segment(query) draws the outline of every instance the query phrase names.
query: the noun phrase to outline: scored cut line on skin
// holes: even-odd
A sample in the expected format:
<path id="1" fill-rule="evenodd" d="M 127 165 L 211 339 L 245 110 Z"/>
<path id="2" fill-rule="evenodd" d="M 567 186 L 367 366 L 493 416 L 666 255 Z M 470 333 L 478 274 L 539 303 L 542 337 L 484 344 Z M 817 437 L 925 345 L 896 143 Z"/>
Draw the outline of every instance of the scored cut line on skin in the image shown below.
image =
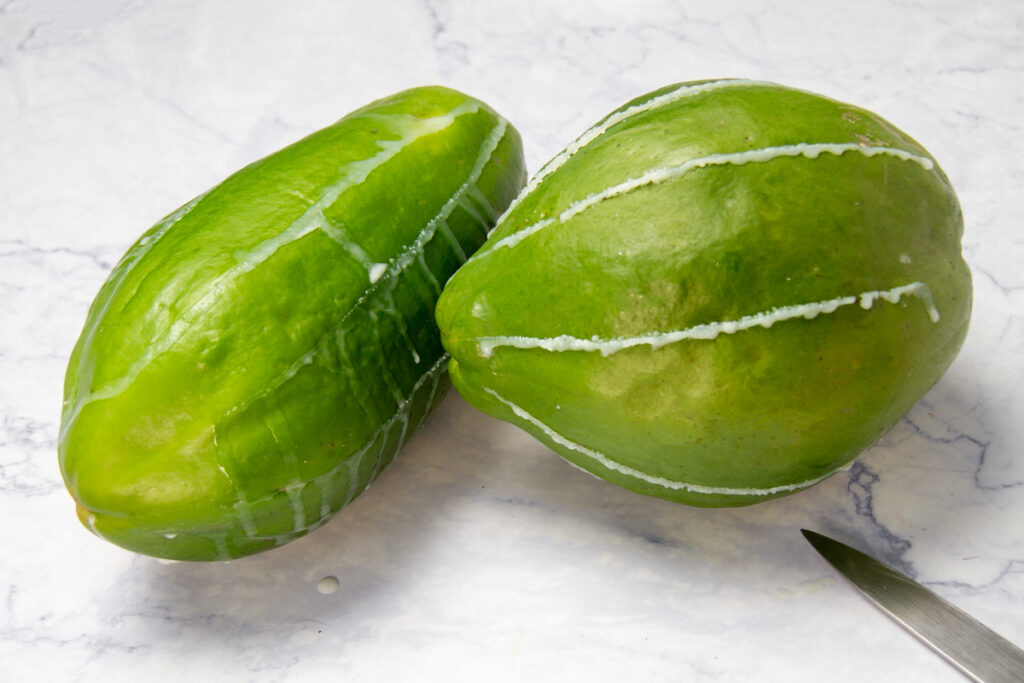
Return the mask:
<path id="1" fill-rule="evenodd" d="M 75 375 L 77 379 L 76 384 L 84 379 L 91 382 L 91 372 L 87 379 L 83 371 L 94 339 L 101 322 L 126 281 L 128 274 L 141 259 L 166 233 L 195 207 L 212 189 L 197 196 L 160 220 L 137 241 L 122 257 L 112 270 L 107 281 L 102 287 L 93 308 L 98 307 L 96 314 L 89 317 L 87 324 L 81 335 L 79 356 Z"/>
<path id="2" fill-rule="evenodd" d="M 356 308 L 368 298 L 375 290 L 392 277 L 405 271 L 423 252 L 427 243 L 433 239 L 439 224 L 444 223 L 458 205 L 460 200 L 474 186 L 505 135 L 509 123 L 501 117 L 481 145 L 479 154 L 466 180 L 445 203 L 437 215 L 430 219 L 410 245 L 385 266 L 383 271 L 376 279 L 371 281 L 370 286 L 341 319 L 339 325 L 344 323 Z"/>
<path id="3" fill-rule="evenodd" d="M 763 87 L 778 87 L 774 82 L 739 79 L 723 79 L 694 85 L 683 85 L 674 90 L 652 98 L 644 102 L 611 114 L 587 130 L 562 151 L 545 164 L 516 197 L 503 214 L 505 217 L 548 176 L 559 168 L 581 149 L 619 123 L 645 112 L 654 110 L 685 98 L 725 88 L 765 86 Z M 502 220 L 494 228 L 500 227 Z"/>
<path id="4" fill-rule="evenodd" d="M 293 517 L 293 531 L 269 535 L 260 535 L 251 508 L 273 498 L 277 492 L 253 500 L 243 499 L 234 504 L 233 509 L 246 536 L 258 540 L 276 540 L 287 539 L 326 523 L 331 515 L 357 495 L 356 485 L 361 463 L 375 443 L 380 440 L 378 459 L 383 458 L 391 429 L 401 421 L 401 431 L 391 458 L 396 457 L 408 435 L 416 432 L 425 420 L 438 391 L 449 357 L 445 352 L 431 366 L 420 375 L 407 395 L 397 402 L 395 413 L 380 425 L 364 445 L 336 466 L 306 482 L 295 482 L 285 487 Z M 438 223 L 446 219 L 465 195 L 474 191 L 480 176 L 507 133 L 509 122 L 499 116 L 497 122 L 482 142 L 477 158 L 467 178 L 443 206 L 437 215 L 428 222 L 409 246 L 391 262 L 389 267 L 376 279 L 372 279 L 367 291 L 342 318 L 341 325 L 383 282 L 404 272 L 434 235 Z M 257 399 L 274 390 L 293 376 L 303 367 L 315 362 L 317 343 L 280 375 L 271 381 L 267 388 L 244 403 L 232 408 L 229 413 L 243 409 Z M 338 508 L 333 510 L 325 509 L 328 495 L 333 495 L 332 480 L 344 468 L 350 468 L 350 492 Z M 321 518 L 307 523 L 300 492 L 307 486 L 313 486 L 321 492 Z M 428 396 L 418 420 L 411 430 L 409 422 L 416 399 L 427 381 L 431 382 Z M 218 459 L 217 467 L 235 491 L 241 493 L 235 479 Z M 90 528 L 98 535 L 102 535 L 95 527 L 95 516 L 90 514 Z M 217 551 L 223 560 L 234 557 L 225 549 Z M 214 539 L 210 534 L 186 534 L 206 537 Z M 214 429 L 214 443 L 218 439 Z M 270 430 L 276 442 L 278 437 Z"/>
<path id="5" fill-rule="evenodd" d="M 859 303 L 864 310 L 870 309 L 876 300 L 883 300 L 896 305 L 904 295 L 914 295 L 922 301 L 932 322 L 938 323 L 939 313 L 934 304 L 930 289 L 925 283 L 919 281 L 882 291 L 870 291 L 859 294 L 820 301 L 780 307 L 733 320 L 708 323 L 668 332 L 657 332 L 631 337 L 601 339 L 596 336 L 587 339 L 566 335 L 545 338 L 528 336 L 502 335 L 478 337 L 476 341 L 482 357 L 490 357 L 497 347 L 510 347 L 521 349 L 542 349 L 553 352 L 576 351 L 590 352 L 597 351 L 604 357 L 635 346 L 649 346 L 654 349 L 684 340 L 711 340 L 722 334 L 731 334 L 757 327 L 769 328 L 775 323 L 799 318 L 812 319 L 821 314 L 831 313 L 841 307 Z"/>
<path id="6" fill-rule="evenodd" d="M 423 410 L 427 411 L 435 398 L 439 383 L 438 379 L 444 372 L 449 358 L 448 354 L 442 354 L 431 367 L 425 370 L 417 379 L 406 398 L 398 404 L 392 416 L 378 427 L 369 437 L 363 446 L 335 466 L 305 482 L 296 482 L 289 487 L 300 488 L 311 485 L 317 486 L 323 491 L 334 493 L 330 486 L 330 479 L 353 462 L 359 463 L 375 443 L 382 439 L 380 449 L 386 445 L 388 432 L 399 422 L 404 422 L 402 438 L 398 442 L 399 450 L 408 431 L 407 424 L 417 396 L 427 382 L 431 382 L 430 394 Z M 295 528 L 291 531 L 270 536 L 260 535 L 252 519 L 251 508 L 274 498 L 279 492 L 275 492 L 257 499 L 237 501 L 232 508 L 240 520 L 247 536 L 251 538 L 266 538 L 291 535 L 308 529 L 310 527 Z M 314 521 L 315 526 L 324 523 L 325 519 Z"/>
<path id="7" fill-rule="evenodd" d="M 318 201 L 309 207 L 285 230 L 248 251 L 245 258 L 216 281 L 210 287 L 180 318 L 170 325 L 165 334 L 153 342 L 125 374 L 102 387 L 78 396 L 61 429 L 62 434 L 68 430 L 84 406 L 96 400 L 112 397 L 124 391 L 153 359 L 173 346 L 187 330 L 193 319 L 206 311 L 233 279 L 252 270 L 264 262 L 280 248 L 322 227 L 323 209 L 337 200 L 341 193 L 359 182 L 406 147 L 423 137 L 446 129 L 460 116 L 474 113 L 480 109 L 479 103 L 469 102 L 460 105 L 445 114 L 426 119 L 411 117 L 403 121 L 404 135 L 396 140 L 384 140 L 377 143 L 381 151 L 371 157 L 346 165 L 339 179 L 326 188 Z M 501 133 L 496 138 L 489 136 L 482 146 L 497 145 L 508 123 L 501 118 L 497 127 Z M 423 231 L 435 226 L 429 224 Z M 451 211 L 447 203 L 444 208 Z"/>
<path id="8" fill-rule="evenodd" d="M 317 358 L 317 350 L 325 338 L 338 335 L 352 314 L 391 279 L 399 277 L 416 259 L 416 254 L 421 253 L 436 231 L 437 224 L 447 218 L 458 203 L 458 199 L 473 187 L 504 137 L 508 127 L 508 121 L 501 117 L 482 143 L 476 160 L 467 178 L 443 206 L 437 215 L 430 220 L 403 252 L 392 261 L 381 277 L 371 283 L 361 297 L 357 299 L 331 330 L 279 375 L 270 381 L 264 389 L 228 411 L 228 415 L 244 410 L 261 398 L 277 390 L 294 376 L 305 366 L 314 364 Z M 385 375 L 386 381 L 392 385 L 392 391 L 400 393 L 392 377 Z M 397 405 L 403 405 L 401 396 L 395 395 Z M 230 482 L 232 479 L 221 464 L 222 470 Z M 379 341 L 379 325 L 375 330 Z M 234 464 L 229 460 L 226 464 L 230 467 Z M 343 350 L 342 355 L 347 358 L 347 353 Z M 418 383 L 412 391 L 419 389 Z"/>
<path id="9" fill-rule="evenodd" d="M 440 378 L 444 373 L 449 356 L 443 353 L 440 358 L 418 378 L 406 399 L 397 408 L 395 413 L 370 436 L 365 446 L 330 469 L 305 482 L 295 482 L 263 497 L 252 500 L 240 500 L 233 505 L 232 509 L 247 540 L 263 541 L 268 540 L 285 541 L 323 525 L 339 510 L 350 502 L 358 494 L 354 488 L 339 506 L 332 510 L 333 505 L 325 507 L 330 497 L 337 494 L 331 480 L 343 469 L 349 469 L 349 480 L 358 479 L 360 464 L 374 443 L 381 439 L 381 449 L 385 447 L 391 428 L 400 421 L 406 423 L 411 416 L 415 401 L 427 381 L 431 381 L 430 391 L 417 427 L 423 420 L 436 396 Z M 294 529 L 272 534 L 261 534 L 252 509 L 275 498 L 282 492 L 287 494 Z M 316 488 L 321 494 L 320 518 L 307 523 L 304 507 L 301 511 L 301 493 L 308 485 Z M 151 532 L 171 540 L 177 537 L 200 537 L 225 542 L 230 532 L 210 533 L 164 529 Z M 86 523 L 96 536 L 105 537 L 96 527 L 96 516 L 89 512 Z M 218 559 L 227 560 L 236 557 L 225 548 L 218 547 Z M 396 444 L 395 458 L 403 445 L 405 434 L 404 429 L 402 437 Z"/>
<path id="10" fill-rule="evenodd" d="M 807 488 L 824 480 L 842 468 L 833 469 L 819 477 L 794 484 L 763 488 L 750 488 L 718 487 L 674 480 L 663 477 L 651 475 L 613 460 L 606 455 L 575 442 L 563 436 L 518 405 L 506 399 L 490 388 L 483 387 L 484 391 L 511 410 L 517 417 L 539 429 L 554 443 L 576 452 L 598 463 L 607 469 L 665 489 L 678 490 L 707 495 L 764 496 L 796 491 Z"/>
<path id="11" fill-rule="evenodd" d="M 796 144 L 767 147 L 732 153 L 715 154 L 689 160 L 681 164 L 649 170 L 641 175 L 587 196 L 571 204 L 556 216 L 536 222 L 495 242 L 492 247 L 473 256 L 470 260 L 477 261 L 487 257 L 501 249 L 513 247 L 523 240 L 555 223 L 564 223 L 595 205 L 611 198 L 621 196 L 648 185 L 655 185 L 680 177 L 693 170 L 716 166 L 731 165 L 744 165 L 748 163 L 766 163 L 777 159 L 801 156 L 810 159 L 817 159 L 822 154 L 842 155 L 848 152 L 857 152 L 867 157 L 888 156 L 916 163 L 926 170 L 933 170 L 934 162 L 930 159 L 901 149 L 886 147 L 864 147 L 856 143 L 800 143 Z"/>

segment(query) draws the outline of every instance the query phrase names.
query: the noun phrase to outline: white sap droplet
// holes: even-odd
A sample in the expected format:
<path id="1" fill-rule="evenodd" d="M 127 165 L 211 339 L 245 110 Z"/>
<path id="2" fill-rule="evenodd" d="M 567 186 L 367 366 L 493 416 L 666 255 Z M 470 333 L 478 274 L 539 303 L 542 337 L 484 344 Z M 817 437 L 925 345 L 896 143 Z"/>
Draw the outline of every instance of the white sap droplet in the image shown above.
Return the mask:
<path id="1" fill-rule="evenodd" d="M 167 533 L 163 534 L 163 536 L 168 539 L 172 539 L 176 538 L 177 534 L 175 533 Z"/>
<path id="2" fill-rule="evenodd" d="M 369 269 L 369 278 L 371 283 L 377 282 L 384 274 L 387 270 L 387 264 L 383 263 L 374 263 Z"/>
<path id="3" fill-rule="evenodd" d="M 907 265 L 911 264 L 911 258 L 908 254 L 904 253 L 899 256 L 899 261 L 903 264 Z"/>
<path id="4" fill-rule="evenodd" d="M 421 360 L 421 358 L 415 349 L 413 349 L 412 352 L 412 357 L 415 363 L 419 364 Z"/>
<path id="5" fill-rule="evenodd" d="M 334 576 L 325 576 L 318 581 L 317 586 L 318 592 L 322 594 L 332 594 L 338 590 L 340 583 L 338 579 Z"/>
<path id="6" fill-rule="evenodd" d="M 88 527 L 91 532 L 95 535 L 102 538 L 103 537 L 96 527 L 96 516 L 92 513 L 87 514 L 86 522 Z"/>

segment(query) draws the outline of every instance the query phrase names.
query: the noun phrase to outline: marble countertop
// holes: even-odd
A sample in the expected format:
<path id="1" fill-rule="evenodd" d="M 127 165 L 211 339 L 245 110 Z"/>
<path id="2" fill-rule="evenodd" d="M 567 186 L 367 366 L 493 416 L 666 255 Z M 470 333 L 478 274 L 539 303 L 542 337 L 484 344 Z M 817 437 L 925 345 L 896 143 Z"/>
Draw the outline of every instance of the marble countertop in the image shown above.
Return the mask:
<path id="1" fill-rule="evenodd" d="M 277 680 L 432 681 L 750 681 L 958 681 L 960 674 L 862 599 L 807 546 L 798 529 L 808 526 L 850 542 L 907 572 L 1017 643 L 1024 643 L 1024 258 L 1020 219 L 1024 212 L 1024 15 L 1018 2 L 895 1 L 758 3 L 727 0 L 670 1 L 451 2 L 277 3 L 0 0 L 0 644 L 1 678 L 8 681 Z M 739 509 L 696 509 L 631 494 L 576 470 L 516 428 L 479 414 L 453 393 L 373 487 L 322 529 L 286 547 L 231 563 L 167 564 L 102 543 L 79 524 L 58 472 L 55 446 L 64 369 L 92 298 L 121 253 L 155 220 L 240 167 L 389 92 L 427 83 L 450 85 L 490 102 L 522 131 L 531 173 L 599 117 L 627 100 L 667 83 L 723 76 L 766 78 L 874 109 L 921 141 L 941 163 L 959 193 L 966 218 L 964 253 L 974 275 L 974 315 L 966 345 L 946 376 L 886 437 L 846 471 L 796 496 Z"/>

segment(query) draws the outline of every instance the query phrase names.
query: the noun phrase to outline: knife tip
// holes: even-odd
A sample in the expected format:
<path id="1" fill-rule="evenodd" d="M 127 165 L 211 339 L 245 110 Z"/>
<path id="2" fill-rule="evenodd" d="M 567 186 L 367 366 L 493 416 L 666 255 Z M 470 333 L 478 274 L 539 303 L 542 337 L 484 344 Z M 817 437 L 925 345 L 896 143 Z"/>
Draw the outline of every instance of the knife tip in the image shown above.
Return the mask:
<path id="1" fill-rule="evenodd" d="M 836 541 L 822 534 L 805 528 L 801 528 L 801 532 L 805 538 L 818 552 L 822 552 L 824 547 L 836 544 Z"/>

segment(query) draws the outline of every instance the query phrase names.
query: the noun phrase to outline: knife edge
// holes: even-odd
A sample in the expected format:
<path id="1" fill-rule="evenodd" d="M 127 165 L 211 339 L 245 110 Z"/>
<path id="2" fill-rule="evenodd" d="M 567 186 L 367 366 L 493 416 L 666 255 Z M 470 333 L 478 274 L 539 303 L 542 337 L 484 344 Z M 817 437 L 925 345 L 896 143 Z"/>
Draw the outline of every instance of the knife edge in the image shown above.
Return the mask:
<path id="1" fill-rule="evenodd" d="M 1024 652 L 1007 640 L 958 608 L 900 572 L 859 551 L 831 538 L 803 528 L 802 533 L 815 550 L 876 606 L 973 680 L 985 683 L 1024 682 Z"/>

